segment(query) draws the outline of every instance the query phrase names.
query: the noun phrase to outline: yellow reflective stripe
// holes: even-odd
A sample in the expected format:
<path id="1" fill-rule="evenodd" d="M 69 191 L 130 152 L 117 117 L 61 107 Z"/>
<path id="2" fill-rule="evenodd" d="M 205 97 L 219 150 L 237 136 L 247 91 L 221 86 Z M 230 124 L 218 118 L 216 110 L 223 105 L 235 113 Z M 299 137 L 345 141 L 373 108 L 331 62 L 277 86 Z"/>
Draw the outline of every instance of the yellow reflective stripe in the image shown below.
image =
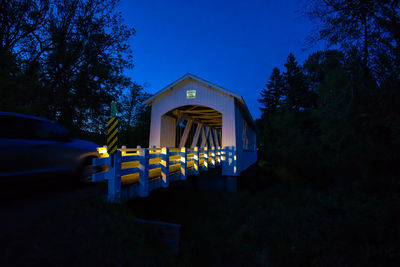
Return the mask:
<path id="1" fill-rule="evenodd" d="M 118 132 L 116 129 L 111 135 L 111 137 L 110 135 L 107 139 L 107 143 L 110 142 L 111 142 L 111 140 L 115 137 Z M 117 136 L 116 139 L 118 138 Z"/>
<path id="2" fill-rule="evenodd" d="M 108 125 L 113 124 L 116 119 L 117 121 L 117 118 L 115 117 L 113 117 L 108 121 Z"/>
<path id="3" fill-rule="evenodd" d="M 117 125 L 118 127 L 118 121 L 119 120 L 115 121 L 115 123 L 111 126 L 108 127 L 108 132 L 111 132 Z"/>
<path id="4" fill-rule="evenodd" d="M 117 138 L 115 139 L 111 142 L 112 143 L 107 146 L 110 147 L 111 147 L 116 143 L 117 139 Z"/>

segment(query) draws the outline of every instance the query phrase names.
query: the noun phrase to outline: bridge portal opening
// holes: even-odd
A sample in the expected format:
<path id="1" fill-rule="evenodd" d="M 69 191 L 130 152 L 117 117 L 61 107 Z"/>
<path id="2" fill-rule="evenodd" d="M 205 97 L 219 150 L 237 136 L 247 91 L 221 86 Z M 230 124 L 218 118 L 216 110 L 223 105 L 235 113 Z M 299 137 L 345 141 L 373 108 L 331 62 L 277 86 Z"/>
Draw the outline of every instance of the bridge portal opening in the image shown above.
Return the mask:
<path id="1" fill-rule="evenodd" d="M 166 112 L 162 117 L 161 122 L 161 141 L 160 139 L 161 146 L 176 147 L 184 147 L 191 148 L 198 147 L 202 148 L 207 147 L 211 148 L 221 146 L 222 142 L 222 114 L 216 110 L 206 106 L 198 105 L 185 105 Z"/>

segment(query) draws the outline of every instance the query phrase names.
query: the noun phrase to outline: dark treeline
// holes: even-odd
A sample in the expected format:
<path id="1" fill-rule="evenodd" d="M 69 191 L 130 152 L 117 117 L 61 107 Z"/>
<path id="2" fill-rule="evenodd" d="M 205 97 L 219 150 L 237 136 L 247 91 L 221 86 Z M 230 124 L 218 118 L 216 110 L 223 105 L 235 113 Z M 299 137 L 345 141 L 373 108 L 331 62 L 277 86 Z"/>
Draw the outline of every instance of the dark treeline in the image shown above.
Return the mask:
<path id="1" fill-rule="evenodd" d="M 58 121 L 79 136 L 88 138 L 105 145 L 104 134 L 111 101 L 118 101 L 122 134 L 121 144 L 138 145 L 148 142 L 143 126 L 147 121 L 149 112 L 141 104 L 145 94 L 142 87 L 124 75 L 124 70 L 132 68 L 132 53 L 128 41 L 135 33 L 134 29 L 124 25 L 121 14 L 116 10 L 119 0 L 0 0 L 0 110 L 36 115 Z M 128 134 L 136 136 L 128 139 Z"/>
<path id="2" fill-rule="evenodd" d="M 261 91 L 262 117 L 258 122 L 260 133 L 259 141 L 262 161 L 264 166 L 287 178 L 301 177 L 306 180 L 324 183 L 338 177 L 345 179 L 364 178 L 375 178 L 377 184 L 397 184 L 400 141 L 400 51 L 399 47 L 400 31 L 399 1 L 373 0 L 342 1 L 337 0 L 309 1 L 306 13 L 319 24 L 318 29 L 312 37 L 312 41 L 325 40 L 336 49 L 312 53 L 301 66 L 291 53 L 288 57 L 283 70 L 274 69 L 265 88 Z"/>

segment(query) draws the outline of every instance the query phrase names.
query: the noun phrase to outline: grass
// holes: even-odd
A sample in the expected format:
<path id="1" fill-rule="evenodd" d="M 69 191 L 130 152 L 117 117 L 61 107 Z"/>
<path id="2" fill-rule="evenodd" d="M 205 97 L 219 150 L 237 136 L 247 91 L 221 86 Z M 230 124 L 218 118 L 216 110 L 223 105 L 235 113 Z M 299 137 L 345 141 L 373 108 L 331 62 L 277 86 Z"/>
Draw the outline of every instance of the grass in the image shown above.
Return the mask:
<path id="1" fill-rule="evenodd" d="M 98 199 L 89 199 L 73 203 L 46 216 L 22 232 L 15 233 L 8 237 L 8 246 L 4 252 L 7 260 L 17 260 L 22 263 L 61 265 L 150 266 L 322 266 L 397 266 L 400 261 L 398 242 L 400 236 L 399 211 L 400 203 L 399 194 L 373 193 L 365 190 L 361 182 L 334 185 L 326 189 L 319 189 L 294 181 L 283 181 L 271 178 L 272 174 L 255 170 L 245 173 L 239 182 L 242 191 L 235 193 L 198 191 L 192 188 L 174 188 L 152 192 L 149 198 L 132 200 L 123 205 L 107 204 Z M 182 224 L 180 253 L 176 258 L 157 237 L 142 228 L 133 221 L 136 217 Z"/>

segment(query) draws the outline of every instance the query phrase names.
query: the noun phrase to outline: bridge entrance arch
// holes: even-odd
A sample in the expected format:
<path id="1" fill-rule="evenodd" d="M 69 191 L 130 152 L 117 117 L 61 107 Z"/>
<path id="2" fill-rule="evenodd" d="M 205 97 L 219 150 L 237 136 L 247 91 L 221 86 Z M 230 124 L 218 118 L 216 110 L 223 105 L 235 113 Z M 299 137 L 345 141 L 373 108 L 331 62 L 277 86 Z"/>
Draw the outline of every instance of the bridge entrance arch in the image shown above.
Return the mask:
<path id="1" fill-rule="evenodd" d="M 185 105 L 174 109 L 165 113 L 161 118 L 161 125 L 160 146 L 163 147 L 183 147 L 192 148 L 197 147 L 201 148 L 208 147 L 220 147 L 222 138 L 222 114 L 214 109 L 205 106 L 197 105 Z"/>
<path id="2" fill-rule="evenodd" d="M 226 151 L 226 159 L 222 163 L 222 174 L 233 176 L 238 175 L 257 160 L 256 145 L 256 136 L 255 125 L 250 113 L 242 97 L 239 95 L 191 74 L 187 74 L 164 88 L 148 99 L 144 103 L 151 106 L 151 115 L 150 138 L 149 143 L 150 147 L 186 147 L 191 148 L 196 147 L 220 147 Z"/>

